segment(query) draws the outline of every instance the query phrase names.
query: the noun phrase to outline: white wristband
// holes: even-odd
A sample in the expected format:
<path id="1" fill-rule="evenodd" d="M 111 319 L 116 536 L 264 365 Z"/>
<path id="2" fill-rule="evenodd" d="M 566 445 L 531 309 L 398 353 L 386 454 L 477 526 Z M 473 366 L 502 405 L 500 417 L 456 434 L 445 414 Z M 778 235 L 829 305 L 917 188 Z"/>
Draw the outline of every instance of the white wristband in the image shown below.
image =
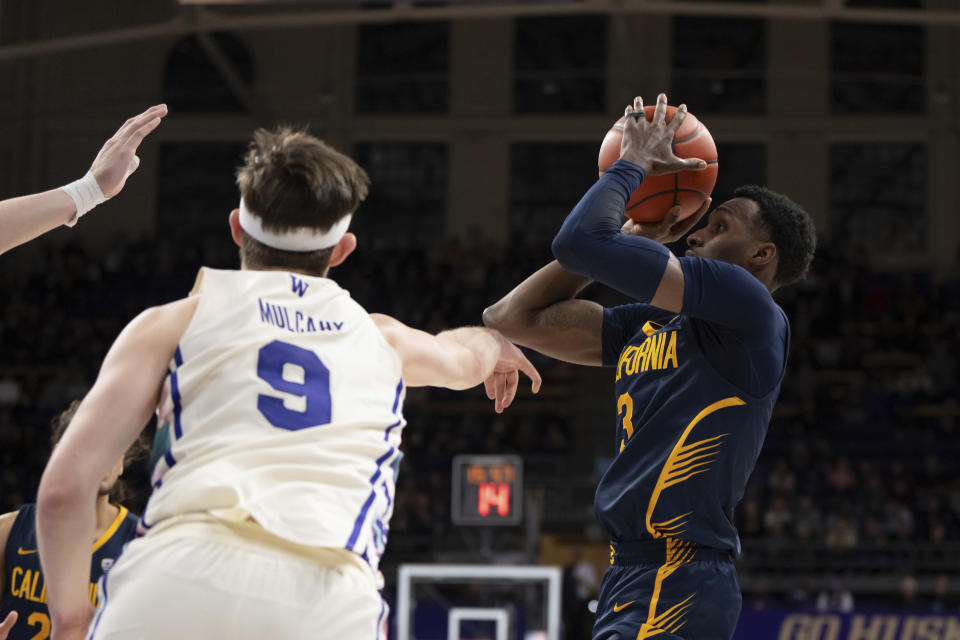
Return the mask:
<path id="1" fill-rule="evenodd" d="M 88 171 L 82 178 L 61 187 L 73 201 L 76 207 L 76 212 L 72 218 L 65 223 L 66 226 L 73 227 L 79 218 L 107 199 L 103 194 L 102 191 L 93 174 Z"/>

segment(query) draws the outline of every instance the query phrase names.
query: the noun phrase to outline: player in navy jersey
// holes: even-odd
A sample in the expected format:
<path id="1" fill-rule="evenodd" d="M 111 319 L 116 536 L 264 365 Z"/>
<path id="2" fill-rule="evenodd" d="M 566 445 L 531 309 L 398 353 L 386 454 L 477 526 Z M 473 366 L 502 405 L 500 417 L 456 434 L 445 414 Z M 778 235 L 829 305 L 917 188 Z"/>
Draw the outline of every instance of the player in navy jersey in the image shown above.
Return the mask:
<path id="1" fill-rule="evenodd" d="M 707 213 L 709 198 L 695 215 L 679 222 L 676 208 L 659 224 L 622 223 L 626 201 L 646 175 L 704 168 L 703 160 L 676 158 L 670 143 L 687 110 L 681 105 L 673 121 L 665 122 L 666 96 L 660 94 L 652 123 L 644 119 L 640 97 L 628 109 L 620 159 L 587 193 L 565 221 L 552 246 L 557 260 L 534 274 L 484 313 L 484 321 L 517 343 L 569 362 L 614 367 L 618 416 L 613 461 L 598 485 L 594 511 L 611 538 L 611 564 L 602 585 L 593 639 L 726 640 L 732 636 L 742 602 L 732 559 L 741 549 L 732 516 L 761 448 L 786 366 L 790 335 L 787 318 L 770 294 L 802 278 L 809 267 L 816 244 L 814 225 L 806 212 L 786 197 L 758 186 L 743 187 L 711 213 L 706 226 L 688 235 L 686 256 L 678 259 L 662 244 L 680 239 Z M 601 282 L 635 298 L 639 303 L 606 309 L 575 296 L 591 281 Z"/>
<path id="2" fill-rule="evenodd" d="M 0 640 L 42 640 L 50 637 L 51 623 L 47 606 L 46 587 L 37 550 L 35 519 L 36 504 L 26 504 L 16 511 L 0 515 L 0 619 L 5 620 L 0 626 Z M 143 450 L 138 441 L 101 481 L 96 502 L 96 536 L 92 543 L 92 557 L 89 586 L 89 596 L 92 603 L 97 603 L 97 582 L 118 557 L 125 543 L 136 536 L 137 517 L 120 503 L 129 492 L 120 477 L 127 462 Z M 56 445 L 73 416 L 80 402 L 76 402 L 56 418 L 51 439 L 52 446 Z"/>

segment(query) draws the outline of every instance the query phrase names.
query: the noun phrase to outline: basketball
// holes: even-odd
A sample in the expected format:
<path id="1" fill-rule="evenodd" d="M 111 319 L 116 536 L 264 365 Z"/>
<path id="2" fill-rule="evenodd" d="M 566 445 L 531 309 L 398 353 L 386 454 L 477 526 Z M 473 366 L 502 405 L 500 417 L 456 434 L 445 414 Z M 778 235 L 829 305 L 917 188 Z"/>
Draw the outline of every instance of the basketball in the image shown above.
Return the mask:
<path id="1" fill-rule="evenodd" d="M 700 158 L 708 163 L 707 168 L 699 171 L 687 171 L 646 177 L 641 185 L 632 195 L 626 204 L 626 215 L 636 222 L 657 222 L 663 219 L 671 208 L 677 205 L 681 207 L 680 219 L 690 216 L 699 209 L 711 193 L 716 181 L 718 172 L 718 157 L 715 143 L 708 129 L 692 113 L 687 113 L 686 117 L 674 136 L 673 151 L 680 158 Z M 598 168 L 600 176 L 619 158 L 625 118 L 621 116 L 606 134 L 601 145 L 598 160 Z M 644 106 L 647 121 L 652 121 L 655 106 Z M 667 106 L 666 119 L 670 122 L 676 112 L 676 107 Z"/>

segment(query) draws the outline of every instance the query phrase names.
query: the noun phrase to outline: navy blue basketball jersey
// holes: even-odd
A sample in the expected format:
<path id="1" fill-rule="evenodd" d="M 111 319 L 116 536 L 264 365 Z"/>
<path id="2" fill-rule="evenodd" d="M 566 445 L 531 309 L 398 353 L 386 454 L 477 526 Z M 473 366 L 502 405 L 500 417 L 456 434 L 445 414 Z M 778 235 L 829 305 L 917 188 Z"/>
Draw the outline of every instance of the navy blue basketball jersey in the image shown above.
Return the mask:
<path id="1" fill-rule="evenodd" d="M 4 590 L 0 599 L 0 621 L 12 610 L 16 610 L 19 617 L 7 640 L 44 640 L 49 637 L 51 625 L 48 612 L 45 582 L 41 570 L 37 547 L 35 516 L 36 508 L 35 504 L 27 504 L 20 508 L 9 535 L 4 552 Z M 125 543 L 136 536 L 137 518 L 121 505 L 118 515 L 105 532 L 93 545 L 89 592 L 91 601 L 97 605 L 97 583 L 101 576 L 114 562 L 121 552 Z"/>
<path id="2" fill-rule="evenodd" d="M 596 514 L 614 541 L 678 539 L 737 553 L 741 550 L 732 515 L 761 449 L 785 368 L 789 343 L 789 326 L 785 315 L 761 282 L 737 265 L 700 258 L 681 258 L 685 280 L 683 310 L 678 316 L 643 303 L 604 309 L 603 340 L 604 366 L 616 366 L 617 434 L 615 444 L 616 456 L 599 483 L 595 501 Z"/>

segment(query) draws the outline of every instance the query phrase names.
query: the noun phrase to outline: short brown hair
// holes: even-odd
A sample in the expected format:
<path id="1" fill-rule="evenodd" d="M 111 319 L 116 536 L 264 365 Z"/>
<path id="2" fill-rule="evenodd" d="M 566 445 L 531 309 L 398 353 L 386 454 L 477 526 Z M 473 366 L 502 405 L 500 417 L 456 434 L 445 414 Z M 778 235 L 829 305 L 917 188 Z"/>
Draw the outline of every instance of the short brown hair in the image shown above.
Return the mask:
<path id="1" fill-rule="evenodd" d="M 345 216 L 354 213 L 368 193 L 369 179 L 365 171 L 350 158 L 305 132 L 283 126 L 270 131 L 261 128 L 255 131 L 242 167 L 237 170 L 237 185 L 247 207 L 260 218 L 265 230 L 279 232 L 305 227 L 326 231 Z M 308 252 L 292 252 L 271 248 L 244 234 L 240 255 L 248 267 L 282 267 L 322 274 L 328 266 L 332 248 Z"/>

